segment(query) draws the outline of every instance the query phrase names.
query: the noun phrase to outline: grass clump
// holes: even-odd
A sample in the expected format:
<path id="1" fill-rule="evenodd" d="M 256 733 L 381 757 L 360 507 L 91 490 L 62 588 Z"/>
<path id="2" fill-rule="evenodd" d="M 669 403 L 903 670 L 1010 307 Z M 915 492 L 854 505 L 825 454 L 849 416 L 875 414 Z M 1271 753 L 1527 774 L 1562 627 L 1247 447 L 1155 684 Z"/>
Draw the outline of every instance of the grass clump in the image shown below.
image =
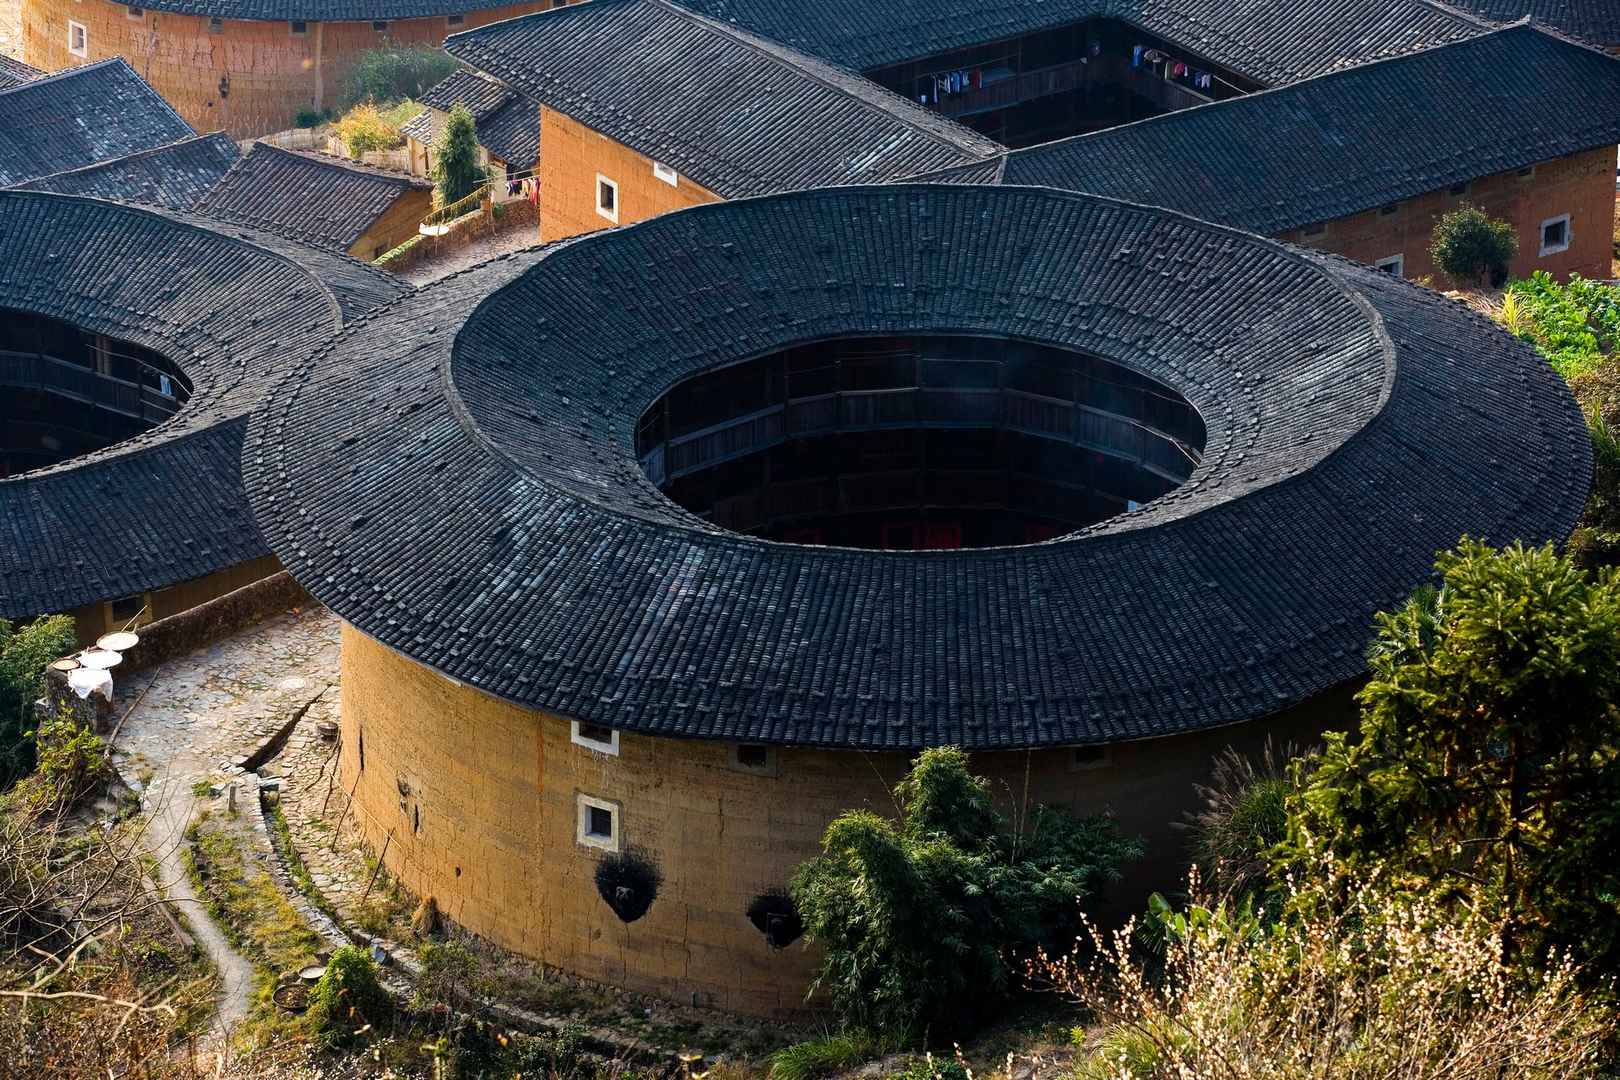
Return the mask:
<path id="1" fill-rule="evenodd" d="M 865 1035 L 851 1032 L 799 1043 L 777 1050 L 769 1059 L 771 1080 L 810 1080 L 854 1067 L 879 1055 L 883 1050 L 877 1041 Z"/>
<path id="2" fill-rule="evenodd" d="M 378 980 L 374 963 L 364 951 L 354 946 L 345 946 L 335 952 L 311 993 L 305 1020 L 310 1030 L 330 1046 L 337 1047 L 347 1045 L 386 1019 L 392 1012 L 392 1002 Z"/>
<path id="3" fill-rule="evenodd" d="M 346 113 L 334 124 L 334 129 L 351 155 L 357 157 L 369 151 L 394 149 L 403 145 L 405 140 L 401 130 L 402 126 L 419 113 L 423 107 L 414 101 L 406 99 L 382 107 L 370 101 L 357 105 Z"/>

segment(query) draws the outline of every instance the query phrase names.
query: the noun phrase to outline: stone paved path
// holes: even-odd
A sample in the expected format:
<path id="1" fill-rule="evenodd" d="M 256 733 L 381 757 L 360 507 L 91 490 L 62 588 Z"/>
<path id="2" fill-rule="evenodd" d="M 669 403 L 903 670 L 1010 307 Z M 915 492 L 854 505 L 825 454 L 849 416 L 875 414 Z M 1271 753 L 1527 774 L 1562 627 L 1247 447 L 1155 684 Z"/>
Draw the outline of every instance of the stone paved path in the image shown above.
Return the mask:
<path id="1" fill-rule="evenodd" d="M 192 893 L 180 859 L 186 827 L 202 807 L 223 808 L 228 796 L 223 791 L 234 780 L 241 827 L 250 841 L 248 848 L 264 860 L 272 857 L 258 809 L 256 779 L 241 774 L 232 764 L 266 742 L 297 709 L 319 696 L 299 726 L 312 726 L 328 707 L 336 715 L 338 656 L 338 621 L 319 606 L 263 623 L 192 654 L 122 681 L 116 698 L 120 712 L 134 706 L 117 737 L 115 752 L 121 773 L 142 788 L 142 802 L 149 824 L 145 842 L 160 866 L 160 885 L 176 900 L 222 975 L 223 991 L 215 1022 L 216 1031 L 227 1031 L 249 1011 L 254 966 L 233 949 Z M 223 792 L 216 796 L 192 794 L 196 782 L 205 780 Z"/>

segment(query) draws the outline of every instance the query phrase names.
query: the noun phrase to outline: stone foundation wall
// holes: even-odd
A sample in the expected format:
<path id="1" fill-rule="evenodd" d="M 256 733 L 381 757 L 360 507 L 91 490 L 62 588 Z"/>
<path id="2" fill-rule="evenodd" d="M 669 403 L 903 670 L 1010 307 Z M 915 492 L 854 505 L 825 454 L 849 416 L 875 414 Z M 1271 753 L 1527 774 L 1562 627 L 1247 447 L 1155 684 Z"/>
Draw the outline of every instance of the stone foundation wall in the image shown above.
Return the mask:
<path id="1" fill-rule="evenodd" d="M 816 853 L 826 824 L 846 808 L 894 813 L 889 789 L 907 767 L 909 755 L 780 748 L 760 773 L 739 767 L 730 744 L 619 733 L 616 755 L 575 744 L 567 719 L 523 709 L 452 681 L 344 626 L 342 662 L 341 783 L 369 845 L 410 891 L 433 896 L 448 917 L 491 940 L 575 975 L 676 1001 L 768 1016 L 799 1012 L 819 958 L 802 942 L 776 952 L 745 915 L 760 892 L 786 886 L 795 867 Z M 1027 801 L 1067 804 L 1082 812 L 1113 812 L 1128 832 L 1144 836 L 1151 850 L 1104 905 L 1089 905 L 1106 917 L 1137 910 L 1151 889 L 1175 890 L 1184 879 L 1183 836 L 1170 825 L 1195 803 L 1191 784 L 1207 776 L 1212 757 L 1230 743 L 1252 750 L 1271 731 L 1285 738 L 1313 738 L 1323 726 L 1346 727 L 1352 715 L 1347 689 L 1266 724 L 1116 746 L 1102 763 L 1078 765 L 1070 749 L 978 754 L 973 760 L 1009 813 Z M 638 850 L 659 868 L 664 883 L 646 916 L 626 925 L 599 896 L 593 879 L 604 851 L 579 842 L 581 796 L 615 809 L 621 848 Z"/>

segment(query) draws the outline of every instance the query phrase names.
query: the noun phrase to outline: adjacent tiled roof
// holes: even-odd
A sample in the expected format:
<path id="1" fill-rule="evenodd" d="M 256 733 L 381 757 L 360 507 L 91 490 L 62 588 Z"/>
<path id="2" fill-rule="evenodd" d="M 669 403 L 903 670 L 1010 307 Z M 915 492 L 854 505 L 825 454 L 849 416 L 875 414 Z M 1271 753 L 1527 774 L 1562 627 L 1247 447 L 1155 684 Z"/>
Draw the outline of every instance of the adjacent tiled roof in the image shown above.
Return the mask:
<path id="1" fill-rule="evenodd" d="M 456 72 L 423 95 L 420 102 L 428 108 L 401 127 L 402 133 L 426 145 L 432 146 L 442 126 L 444 116 L 457 104 L 464 104 L 473 115 L 479 141 L 495 158 L 521 168 L 528 168 L 538 162 L 540 147 L 539 110 L 534 103 L 487 77 L 465 70 Z"/>
<path id="2" fill-rule="evenodd" d="M 197 133 L 121 58 L 111 59 L 37 78 L 0 92 L 0 188 L 188 139 Z"/>
<path id="3" fill-rule="evenodd" d="M 1564 538 L 1586 498 L 1592 451 L 1570 392 L 1535 352 L 1461 305 L 1369 269 L 1162 211 L 1089 196 L 1017 188 L 898 186 L 823 190 L 712 204 L 501 260 L 439 282 L 344 334 L 287 374 L 252 421 L 244 462 L 256 517 L 276 555 L 319 598 L 361 631 L 446 675 L 525 706 L 631 730 L 669 735 L 849 747 L 1008 747 L 1109 742 L 1204 728 L 1267 715 L 1360 675 L 1371 616 L 1431 577 L 1433 554 L 1465 533 L 1494 542 Z M 793 344 L 841 336 L 932 332 L 1000 335 L 1097 354 L 1173 386 L 1197 407 L 1209 431 L 1203 459 L 1184 486 L 1138 510 L 1043 545 L 970 551 L 888 552 L 794 546 L 726 532 L 675 506 L 648 481 L 634 455 L 637 418 L 669 387 L 692 374 Z"/>
<path id="4" fill-rule="evenodd" d="M 227 134 L 216 132 L 35 180 L 16 186 L 23 189 L 128 201 L 177 209 L 190 209 L 212 188 L 239 157 L 237 145 Z"/>
<path id="5" fill-rule="evenodd" d="M 453 35 L 447 50 L 516 90 L 676 170 L 717 195 L 731 197 L 805 187 L 879 181 L 986 157 L 1001 148 L 997 144 L 853 73 L 694 14 L 666 0 L 593 0 Z"/>
<path id="6" fill-rule="evenodd" d="M 0 89 L 5 89 L 40 77 L 43 72 L 21 61 L 0 53 Z"/>
<path id="7" fill-rule="evenodd" d="M 352 163 L 324 155 L 287 150 L 262 142 L 254 144 L 203 198 L 196 210 L 209 216 L 287 233 L 309 244 L 345 252 L 407 191 L 431 187 L 426 180 Z"/>
<path id="8" fill-rule="evenodd" d="M 1256 232 L 1272 234 L 1370 209 L 1451 185 L 1620 141 L 1620 60 L 1523 23 L 1466 41 L 1086 135 L 1006 153 L 995 179 L 1002 183 L 1087 191 L 1175 209 Z M 937 177 L 970 184 L 991 179 L 982 166 Z M 1466 103 L 1466 107 L 1436 108 L 1440 101 Z"/>
<path id="9" fill-rule="evenodd" d="M 1540 23 L 1604 46 L 1620 46 L 1620 0 L 1449 0 L 1453 5 L 1484 19 L 1500 22 L 1512 22 L 1527 16 Z"/>
<path id="10" fill-rule="evenodd" d="M 247 507 L 240 474 L 240 450 L 248 414 L 289 357 L 306 352 L 353 316 L 409 292 L 406 286 L 356 261 L 269 236 L 211 223 L 183 214 L 47 193 L 0 191 L 0 308 L 46 315 L 155 350 L 178 363 L 194 386 L 191 398 L 173 418 L 135 438 L 46 469 L 0 481 L 0 618 L 19 618 L 140 593 L 204 575 L 268 553 Z"/>
<path id="11" fill-rule="evenodd" d="M 820 4 L 793 0 L 682 0 L 687 6 L 837 64 L 865 71 L 909 60 L 1094 19 L 1120 20 L 1167 39 L 1210 62 L 1271 86 L 1349 65 L 1471 36 L 1483 27 L 1465 13 L 1425 0 L 1001 0 L 824 0 Z"/>

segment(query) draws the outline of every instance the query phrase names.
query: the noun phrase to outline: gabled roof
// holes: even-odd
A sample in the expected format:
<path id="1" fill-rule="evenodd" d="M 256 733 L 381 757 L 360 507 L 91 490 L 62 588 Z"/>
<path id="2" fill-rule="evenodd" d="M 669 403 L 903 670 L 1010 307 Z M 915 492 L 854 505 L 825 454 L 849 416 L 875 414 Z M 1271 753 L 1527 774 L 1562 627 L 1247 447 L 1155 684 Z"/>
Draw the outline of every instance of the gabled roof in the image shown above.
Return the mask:
<path id="1" fill-rule="evenodd" d="M 681 0 L 691 8 L 832 62 L 861 71 L 1094 19 L 1120 20 L 1167 39 L 1210 62 L 1270 86 L 1349 65 L 1471 36 L 1484 29 L 1480 22 L 1461 12 L 1426 0 L 822 0 Z"/>
<path id="2" fill-rule="evenodd" d="M 408 190 L 427 190 L 431 185 L 425 180 L 347 162 L 329 156 L 288 150 L 259 141 L 244 154 L 197 206 L 197 212 L 216 218 L 270 229 L 330 250 L 345 251 Z"/>
<path id="3" fill-rule="evenodd" d="M 1529 17 L 1539 23 L 1603 46 L 1620 46 L 1620 0 L 1449 0 L 1453 5 L 1484 19 L 1506 23 Z"/>
<path id="4" fill-rule="evenodd" d="M 465 104 L 474 117 L 479 144 L 501 161 L 525 169 L 538 161 L 540 148 L 539 109 L 534 103 L 491 79 L 477 73 L 463 70 L 455 73 L 428 91 L 419 101 L 428 108 L 401 127 L 402 133 L 426 145 L 432 145 L 442 125 L 441 117 L 458 104 Z"/>
<path id="5" fill-rule="evenodd" d="M 1049 190 L 918 185 L 820 190 L 705 205 L 501 260 L 437 282 L 310 355 L 280 381 L 252 421 L 244 466 L 257 521 L 284 566 L 345 621 L 401 653 L 493 695 L 554 714 L 659 735 L 838 747 L 907 748 L 948 743 L 976 749 L 1098 743 L 1165 735 L 1267 716 L 1362 674 L 1370 617 L 1431 578 L 1434 553 L 1466 533 L 1494 543 L 1563 539 L 1579 515 L 1590 484 L 1591 441 L 1568 387 L 1534 351 L 1464 306 L 1374 270 L 1161 210 Z M 857 335 L 967 333 L 1044 343 L 1116 362 L 1181 392 L 1208 423 L 1203 457 L 1184 486 L 1136 510 L 1042 545 L 910 553 L 807 547 L 729 532 L 679 508 L 650 481 L 636 457 L 637 418 L 688 376 L 802 343 Z"/>
<path id="6" fill-rule="evenodd" d="M 1465 41 L 1085 135 L 1005 153 L 995 181 L 1090 192 L 1166 207 L 1260 233 L 1273 234 L 1374 208 L 1470 180 L 1620 141 L 1620 59 L 1522 23 Z M 990 178 L 983 167 L 944 173 L 931 179 L 977 184 Z"/>
<path id="7" fill-rule="evenodd" d="M 879 181 L 983 158 L 1000 149 L 995 143 L 853 73 L 693 13 L 665 0 L 593 0 L 456 34 L 447 40 L 448 51 L 521 93 L 677 171 L 716 194 L 726 198 L 805 187 Z"/>
<path id="8" fill-rule="evenodd" d="M 39 78 L 44 72 L 8 55 L 0 54 L 0 89 L 6 89 Z"/>
<path id="9" fill-rule="evenodd" d="M 246 419 L 290 357 L 315 348 L 345 322 L 412 291 L 402 281 L 350 258 L 193 215 L 40 192 L 0 191 L 0 308 L 45 315 L 157 351 L 178 365 L 192 384 L 192 395 L 172 418 L 133 438 L 43 469 L 0 480 L 0 618 L 26 617 L 173 585 L 268 553 L 244 498 L 240 468 Z"/>
<path id="10" fill-rule="evenodd" d="M 5 187 L 194 137 L 196 132 L 120 57 L 37 78 L 0 92 L 0 187 Z"/>
<path id="11" fill-rule="evenodd" d="M 172 209 L 190 209 L 205 195 L 240 156 L 236 143 L 227 134 L 216 132 L 16 185 L 19 190 L 45 191 L 162 206 Z"/>

